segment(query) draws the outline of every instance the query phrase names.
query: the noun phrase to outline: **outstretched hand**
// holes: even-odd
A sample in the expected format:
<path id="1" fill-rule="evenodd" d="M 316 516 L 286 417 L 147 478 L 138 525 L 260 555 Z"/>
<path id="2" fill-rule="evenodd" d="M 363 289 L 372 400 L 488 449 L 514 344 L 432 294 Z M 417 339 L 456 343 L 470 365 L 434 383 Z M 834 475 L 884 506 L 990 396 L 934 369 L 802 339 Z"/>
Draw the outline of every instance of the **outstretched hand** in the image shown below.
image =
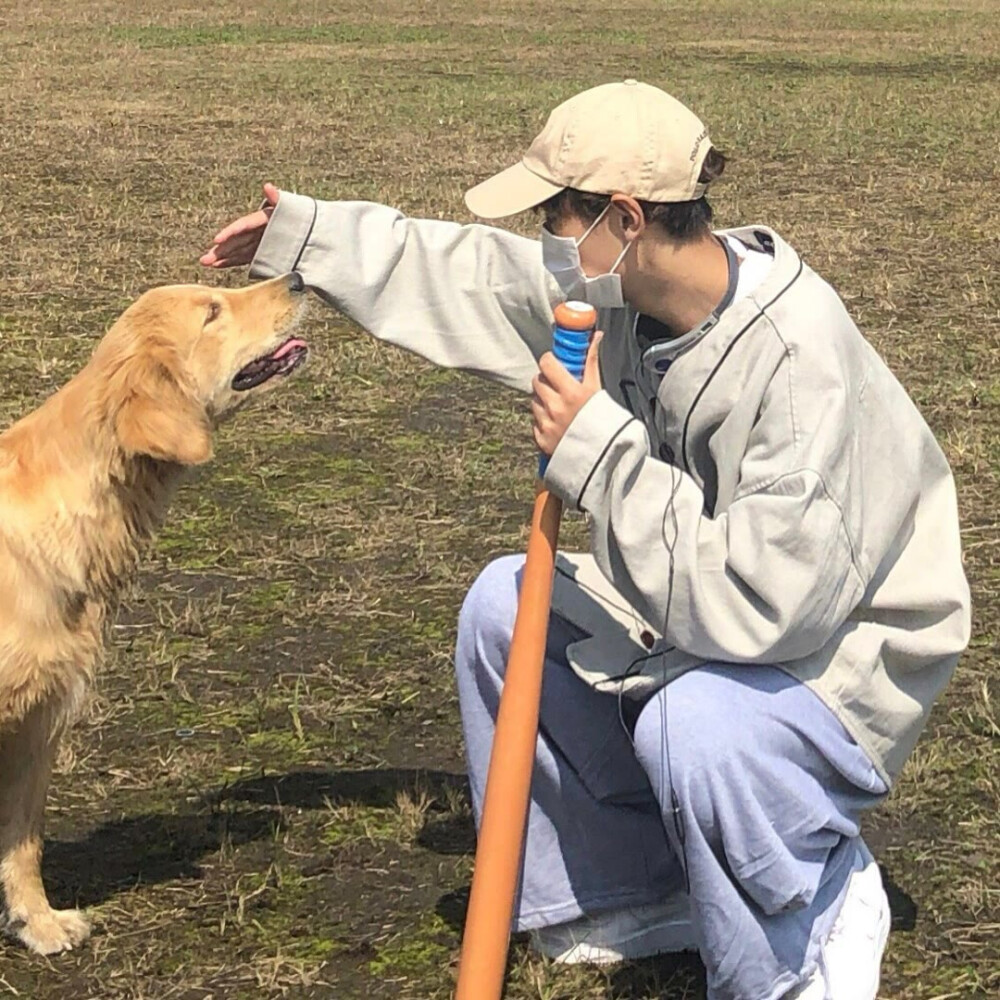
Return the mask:
<path id="1" fill-rule="evenodd" d="M 582 381 L 577 381 L 555 357 L 553 353 L 547 352 L 539 359 L 539 373 L 532 381 L 533 397 L 531 406 L 534 420 L 533 433 L 536 444 L 544 454 L 551 456 L 577 414 L 587 401 L 601 390 L 598 356 L 598 346 L 603 336 L 603 331 L 596 331 L 589 344 Z"/>
<path id="2" fill-rule="evenodd" d="M 267 183 L 263 184 L 264 201 L 259 209 L 234 221 L 217 233 L 213 239 L 213 245 L 200 258 L 200 263 L 206 267 L 223 268 L 248 264 L 252 261 L 263 236 L 264 231 L 278 201 L 280 192 L 273 184 Z"/>

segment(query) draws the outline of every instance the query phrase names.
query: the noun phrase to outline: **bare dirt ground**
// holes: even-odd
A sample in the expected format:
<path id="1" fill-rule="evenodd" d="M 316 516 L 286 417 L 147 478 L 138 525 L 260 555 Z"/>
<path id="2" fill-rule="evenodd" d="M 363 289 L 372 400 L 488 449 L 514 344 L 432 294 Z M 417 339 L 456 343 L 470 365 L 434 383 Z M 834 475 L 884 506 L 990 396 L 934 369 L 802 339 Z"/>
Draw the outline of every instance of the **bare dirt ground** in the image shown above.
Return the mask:
<path id="1" fill-rule="evenodd" d="M 894 794 L 867 829 L 893 890 L 894 920 L 881 996 L 895 1000 L 941 1000 L 1000 996 L 1000 721 L 997 498 L 1000 400 L 996 293 L 998 36 L 989 0 L 717 3 L 710 5 L 499 2 L 493 4 L 368 2 L 64 3 L 39 0 L 0 7 L 3 205 L 0 214 L 0 422 L 12 421 L 68 379 L 122 308 L 150 285 L 193 280 L 242 283 L 244 275 L 204 275 L 195 260 L 219 225 L 256 204 L 263 179 L 316 196 L 378 199 L 416 215 L 467 220 L 461 191 L 513 159 L 556 102 L 593 83 L 632 75 L 664 86 L 698 109 L 733 162 L 713 198 L 720 225 L 761 221 L 777 228 L 841 291 L 852 313 L 918 402 L 952 461 L 960 492 L 967 564 L 976 604 L 974 641 Z M 96 934 L 81 951 L 45 960 L 0 944 L 0 994 L 49 1000 L 449 997 L 473 850 L 450 660 L 462 593 L 491 556 L 522 548 L 535 466 L 525 401 L 382 347 L 317 303 L 305 329 L 315 353 L 307 372 L 221 433 L 217 460 L 184 486 L 166 530 L 121 618 L 94 703 L 61 758 L 51 797 L 45 876 L 56 901 L 88 907 Z M 515 946 L 511 955 L 510 1000 L 684 999 L 704 994 L 697 961 L 636 963 L 602 972 L 558 969 Z M 583 543 L 582 525 L 568 521 L 566 544 Z"/>

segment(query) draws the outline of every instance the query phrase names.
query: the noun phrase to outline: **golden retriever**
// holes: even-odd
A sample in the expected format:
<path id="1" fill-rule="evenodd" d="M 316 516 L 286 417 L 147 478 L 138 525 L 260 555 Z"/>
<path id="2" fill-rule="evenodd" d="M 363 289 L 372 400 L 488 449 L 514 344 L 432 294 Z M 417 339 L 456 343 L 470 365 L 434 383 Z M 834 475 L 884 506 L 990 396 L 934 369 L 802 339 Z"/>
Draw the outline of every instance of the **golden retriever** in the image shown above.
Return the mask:
<path id="1" fill-rule="evenodd" d="M 72 948 L 89 936 L 89 923 L 78 910 L 52 910 L 40 874 L 44 802 L 57 742 L 79 707 L 100 659 L 104 631 L 120 590 L 133 573 L 145 544 L 158 528 L 183 470 L 212 458 L 212 429 L 252 396 L 276 384 L 305 358 L 307 345 L 290 334 L 302 303 L 302 279 L 294 273 L 236 291 L 183 285 L 154 288 L 136 301 L 102 338 L 85 368 L 44 404 L 0 435 L 0 875 L 6 903 L 6 930 L 36 952 L 48 954 Z"/>

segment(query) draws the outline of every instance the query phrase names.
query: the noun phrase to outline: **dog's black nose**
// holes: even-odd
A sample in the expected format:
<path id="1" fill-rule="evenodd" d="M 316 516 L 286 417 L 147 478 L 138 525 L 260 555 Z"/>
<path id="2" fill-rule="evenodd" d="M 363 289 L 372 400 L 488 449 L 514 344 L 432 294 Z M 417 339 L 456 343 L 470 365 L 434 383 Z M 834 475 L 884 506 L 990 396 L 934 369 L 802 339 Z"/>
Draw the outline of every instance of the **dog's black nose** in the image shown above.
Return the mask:
<path id="1" fill-rule="evenodd" d="M 288 282 L 290 290 L 294 292 L 301 292 L 305 290 L 305 285 L 304 280 L 299 272 L 294 271 L 289 274 Z"/>

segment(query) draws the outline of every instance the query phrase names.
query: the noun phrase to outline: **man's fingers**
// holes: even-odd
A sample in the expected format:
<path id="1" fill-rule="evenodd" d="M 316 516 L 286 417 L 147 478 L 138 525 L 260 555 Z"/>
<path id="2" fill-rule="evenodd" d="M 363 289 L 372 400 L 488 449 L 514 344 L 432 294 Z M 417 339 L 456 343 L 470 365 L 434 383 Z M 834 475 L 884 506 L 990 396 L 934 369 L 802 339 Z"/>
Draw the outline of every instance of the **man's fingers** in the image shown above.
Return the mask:
<path id="1" fill-rule="evenodd" d="M 240 264 L 248 263 L 252 260 L 260 241 L 250 234 L 231 239 L 208 248 L 200 259 L 202 264 L 209 266 L 234 266 Z"/>
<path id="2" fill-rule="evenodd" d="M 249 231 L 238 234 L 216 244 L 220 252 L 230 254 L 241 252 L 247 250 L 255 250 L 260 241 L 260 235 L 259 231 Z"/>
<path id="3" fill-rule="evenodd" d="M 535 377 L 532 382 L 533 396 L 532 409 L 537 405 L 543 408 L 546 413 L 552 413 L 560 398 L 560 394 L 548 381 L 543 375 Z"/>
<path id="4" fill-rule="evenodd" d="M 220 244 L 225 242 L 244 232 L 247 227 L 247 217 L 241 217 L 217 232 L 213 238 L 213 243 Z"/>
<path id="5" fill-rule="evenodd" d="M 553 450 L 548 434 L 535 426 L 533 429 L 533 437 L 538 450 L 551 457 Z"/>
<path id="6" fill-rule="evenodd" d="M 249 262 L 253 256 L 280 196 L 280 190 L 273 184 L 267 181 L 263 185 L 264 201 L 258 210 L 238 218 L 218 231 L 212 239 L 212 245 L 200 258 L 200 264 L 211 267 L 226 267 Z"/>
<path id="7" fill-rule="evenodd" d="M 259 210 L 236 220 L 218 232 L 213 239 L 214 243 L 218 244 L 245 233 L 254 233 L 267 225 L 269 216 L 265 211 Z"/>
<path id="8" fill-rule="evenodd" d="M 562 390 L 567 386 L 577 384 L 575 380 L 552 352 L 546 352 L 539 360 L 539 368 L 546 381 L 558 391 Z"/>
<path id="9" fill-rule="evenodd" d="M 586 358 L 582 382 L 586 388 L 599 391 L 601 387 L 599 363 L 599 345 L 603 337 L 603 331 L 597 330 L 591 338 Z"/>
<path id="10" fill-rule="evenodd" d="M 533 418 L 532 432 L 536 443 L 540 448 L 551 438 L 555 422 L 549 414 L 537 403 L 532 404 Z M 542 449 L 548 451 L 547 446 Z"/>
<path id="11" fill-rule="evenodd" d="M 213 247 L 203 253 L 198 261 L 204 266 L 213 267 L 227 267 L 236 265 L 241 263 L 241 258 L 219 248 Z"/>
<path id="12" fill-rule="evenodd" d="M 204 256 L 219 261 L 225 260 L 228 265 L 249 262 L 253 257 L 260 240 L 257 233 L 251 232 L 237 235 L 214 245 L 207 250 Z M 209 263 L 203 258 L 201 263 Z"/>
<path id="13" fill-rule="evenodd" d="M 204 266 L 215 268 L 224 268 L 238 265 L 245 262 L 237 258 L 226 256 L 217 256 L 213 250 L 207 252 L 199 259 L 200 263 Z"/>

